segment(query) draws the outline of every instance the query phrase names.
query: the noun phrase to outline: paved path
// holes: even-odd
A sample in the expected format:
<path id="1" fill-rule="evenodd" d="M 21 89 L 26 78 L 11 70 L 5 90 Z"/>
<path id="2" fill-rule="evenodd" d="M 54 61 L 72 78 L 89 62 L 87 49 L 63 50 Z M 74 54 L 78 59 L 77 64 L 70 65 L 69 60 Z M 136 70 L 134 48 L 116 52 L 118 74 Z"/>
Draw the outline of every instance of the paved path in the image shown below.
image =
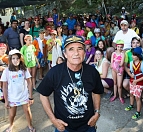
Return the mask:
<path id="1" fill-rule="evenodd" d="M 101 114 L 100 118 L 97 123 L 98 128 L 97 131 L 98 132 L 143 132 L 143 116 L 138 120 L 136 121 L 132 120 L 131 117 L 135 112 L 136 109 L 134 109 L 130 112 L 128 112 L 124 111 L 124 109 L 129 103 L 129 99 L 127 99 L 124 105 L 121 104 L 118 99 L 115 101 L 111 103 L 109 101 L 102 99 L 101 106 Z M 42 105 L 39 98 L 39 94 L 36 92 L 34 95 L 35 103 L 31 106 L 31 110 L 33 115 L 33 124 L 37 131 L 38 132 L 54 132 L 54 127 L 50 121 L 48 117 L 45 113 L 43 109 Z M 21 107 L 19 107 L 17 111 L 17 114 L 14 125 L 14 132 L 28 132 L 28 130 L 26 120 Z M 8 126 L 8 121 L 4 122 L 0 122 L 0 132 L 3 132 Z M 4 116 L 4 104 L 0 103 L 0 117 Z M 50 97 L 50 99 L 53 107 L 53 96 Z M 142 112 L 143 114 L 143 109 Z"/>

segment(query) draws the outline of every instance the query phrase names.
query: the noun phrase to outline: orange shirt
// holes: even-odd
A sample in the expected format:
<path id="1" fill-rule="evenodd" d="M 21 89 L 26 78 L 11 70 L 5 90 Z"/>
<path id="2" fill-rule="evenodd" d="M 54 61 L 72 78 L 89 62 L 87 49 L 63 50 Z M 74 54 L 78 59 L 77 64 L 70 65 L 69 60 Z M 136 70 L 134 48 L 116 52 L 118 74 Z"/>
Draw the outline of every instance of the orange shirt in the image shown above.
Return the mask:
<path id="1" fill-rule="evenodd" d="M 34 47 L 35 45 L 36 50 L 35 54 L 37 57 L 40 50 L 39 45 L 37 40 L 35 39 L 33 42 Z M 42 41 L 44 45 L 43 50 L 43 54 L 45 58 L 47 55 L 47 43 L 46 45 L 47 40 L 45 39 Z"/>

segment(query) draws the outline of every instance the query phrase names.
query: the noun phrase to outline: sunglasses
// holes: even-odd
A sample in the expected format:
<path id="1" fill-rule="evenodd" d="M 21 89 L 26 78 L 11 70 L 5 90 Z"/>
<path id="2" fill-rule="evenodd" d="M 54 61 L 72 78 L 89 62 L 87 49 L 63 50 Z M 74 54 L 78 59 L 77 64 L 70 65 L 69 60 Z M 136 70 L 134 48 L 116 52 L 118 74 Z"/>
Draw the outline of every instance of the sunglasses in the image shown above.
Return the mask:
<path id="1" fill-rule="evenodd" d="M 34 21 L 38 21 L 40 20 L 36 20 Z"/>

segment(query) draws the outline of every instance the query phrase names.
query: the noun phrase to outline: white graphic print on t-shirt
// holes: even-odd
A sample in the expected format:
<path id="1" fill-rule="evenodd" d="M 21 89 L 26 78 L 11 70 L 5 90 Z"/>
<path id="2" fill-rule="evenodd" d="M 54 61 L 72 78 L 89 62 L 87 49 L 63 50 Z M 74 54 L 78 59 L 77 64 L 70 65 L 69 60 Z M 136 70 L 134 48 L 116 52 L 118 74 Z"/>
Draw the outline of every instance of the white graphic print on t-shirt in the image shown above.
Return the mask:
<path id="1" fill-rule="evenodd" d="M 63 90 L 61 90 L 61 97 L 64 102 L 65 106 L 67 110 L 70 114 L 67 118 L 73 119 L 77 119 L 85 117 L 84 116 L 85 111 L 88 110 L 87 107 L 86 102 L 87 104 L 88 98 L 88 94 L 84 89 L 83 87 L 75 87 L 77 86 L 71 83 L 70 82 L 68 86 L 62 86 Z"/>

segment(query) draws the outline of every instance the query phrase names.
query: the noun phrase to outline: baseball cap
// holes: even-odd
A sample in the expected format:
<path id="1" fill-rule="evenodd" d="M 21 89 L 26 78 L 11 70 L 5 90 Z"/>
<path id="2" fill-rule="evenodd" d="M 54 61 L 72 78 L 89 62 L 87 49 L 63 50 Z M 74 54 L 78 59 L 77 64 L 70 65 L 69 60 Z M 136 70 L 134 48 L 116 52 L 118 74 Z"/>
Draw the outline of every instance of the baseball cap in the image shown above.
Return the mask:
<path id="1" fill-rule="evenodd" d="M 99 28 L 95 28 L 94 31 L 94 33 L 100 33 L 100 29 Z"/>
<path id="2" fill-rule="evenodd" d="M 121 26 L 123 24 L 128 25 L 128 21 L 124 20 L 122 20 L 120 24 Z"/>
<path id="3" fill-rule="evenodd" d="M 85 45 L 84 40 L 81 36 L 73 35 L 71 35 L 67 37 L 64 42 L 64 49 L 68 44 L 75 43 L 80 43 L 84 45 Z"/>
<path id="4" fill-rule="evenodd" d="M 20 54 L 21 54 L 19 50 L 15 49 L 14 49 L 10 51 L 9 54 L 9 55 Z"/>
<path id="5" fill-rule="evenodd" d="M 51 30 L 50 34 L 54 34 L 57 35 L 57 31 L 55 30 Z"/>
<path id="6" fill-rule="evenodd" d="M 92 26 L 91 22 L 87 22 L 85 26 L 86 27 L 92 28 Z"/>
<path id="7" fill-rule="evenodd" d="M 6 47 L 8 46 L 4 43 L 0 43 L 0 47 L 8 48 Z"/>
<path id="8" fill-rule="evenodd" d="M 64 26 L 68 26 L 68 23 L 64 22 L 63 25 Z"/>
<path id="9" fill-rule="evenodd" d="M 125 7 L 122 7 L 122 10 L 125 10 Z"/>
<path id="10" fill-rule="evenodd" d="M 89 40 L 87 40 L 83 43 L 85 43 L 85 45 L 91 45 L 91 41 Z"/>
<path id="11" fill-rule="evenodd" d="M 48 18 L 47 21 L 49 22 L 53 22 L 53 18 Z"/>
<path id="12" fill-rule="evenodd" d="M 45 30 L 44 29 L 40 29 L 39 32 L 40 33 L 45 33 Z"/>
<path id="13" fill-rule="evenodd" d="M 124 41 L 122 40 L 117 40 L 116 43 L 116 45 L 124 45 Z"/>
<path id="14" fill-rule="evenodd" d="M 135 47 L 137 48 L 133 48 L 133 53 L 137 54 L 141 56 L 142 56 L 142 48 L 140 47 Z"/>

